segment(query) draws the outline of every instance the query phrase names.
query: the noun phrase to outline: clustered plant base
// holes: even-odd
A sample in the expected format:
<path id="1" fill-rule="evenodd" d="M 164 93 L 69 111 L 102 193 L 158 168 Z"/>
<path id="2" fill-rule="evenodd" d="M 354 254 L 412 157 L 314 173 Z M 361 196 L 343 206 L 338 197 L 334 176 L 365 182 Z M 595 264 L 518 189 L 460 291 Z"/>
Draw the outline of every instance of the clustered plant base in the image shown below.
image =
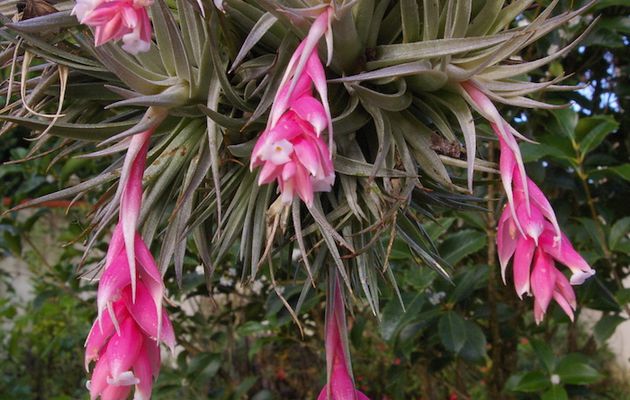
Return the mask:
<path id="1" fill-rule="evenodd" d="M 499 114 L 498 105 L 534 108 L 556 108 L 530 96 L 544 90 L 574 90 L 555 81 L 530 81 L 526 74 L 568 53 L 587 32 L 564 48 L 542 59 L 523 61 L 518 53 L 590 7 L 554 15 L 555 0 L 527 23 L 515 24 L 533 1 L 359 0 L 351 1 L 275 0 L 81 0 L 36 6 L 30 0 L 21 14 L 0 17 L 1 61 L 12 69 L 4 90 L 8 101 L 0 116 L 4 132 L 17 124 L 31 128 L 38 141 L 27 158 L 36 157 L 45 142 L 62 157 L 80 152 L 81 157 L 109 157 L 113 162 L 100 175 L 19 207 L 61 198 L 78 199 L 90 189 L 104 192 L 91 214 L 86 255 L 97 238 L 110 235 L 108 252 L 98 268 L 84 273 L 98 279 L 97 318 L 87 338 L 85 357 L 91 399 L 149 399 L 160 368 L 160 342 L 173 349 L 177 339 L 165 307 L 164 273 L 172 264 L 180 280 L 186 251 L 193 248 L 209 278 L 217 265 L 237 247 L 244 280 L 254 279 L 264 267 L 272 274 L 283 250 L 297 250 L 306 280 L 298 303 L 292 306 L 276 291 L 294 317 L 311 289 L 327 287 L 325 339 L 327 381 L 318 399 L 367 399 L 355 386 L 349 354 L 345 310 L 353 301 L 365 301 L 378 317 L 380 280 L 398 289 L 388 262 L 394 240 L 402 240 L 419 260 L 448 278 L 449 265 L 424 241 L 418 219 L 433 214 L 434 207 L 457 208 L 471 204 L 476 172 L 499 172 L 507 200 L 497 227 L 497 247 L 503 280 L 512 280 L 518 296 L 533 295 L 534 317 L 539 324 L 553 299 L 571 319 L 577 306 L 573 288 L 595 273 L 564 235 L 547 197 L 527 175 L 518 145 L 526 139 Z M 477 147 L 497 142 L 499 163 L 477 157 Z M 454 146 L 463 143 L 463 157 L 433 147 L 434 140 Z M 570 268 L 570 278 L 557 268 L 557 262 Z M 513 278 L 505 276 L 511 259 Z"/>

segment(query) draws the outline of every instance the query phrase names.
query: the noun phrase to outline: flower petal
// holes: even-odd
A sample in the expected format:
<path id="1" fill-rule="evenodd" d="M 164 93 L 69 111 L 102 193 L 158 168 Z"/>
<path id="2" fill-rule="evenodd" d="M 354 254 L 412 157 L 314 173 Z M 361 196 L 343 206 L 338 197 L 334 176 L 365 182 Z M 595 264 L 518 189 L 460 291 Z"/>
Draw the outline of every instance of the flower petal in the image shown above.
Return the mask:
<path id="1" fill-rule="evenodd" d="M 506 283 L 506 279 L 505 275 L 508 263 L 515 251 L 519 234 L 510 213 L 509 207 L 505 207 L 498 222 L 497 234 L 496 238 L 497 248 L 501 269 L 501 274 L 504 284 Z"/>
<path id="2" fill-rule="evenodd" d="M 99 320 L 95 320 L 86 339 L 85 346 L 85 356 L 84 361 L 86 370 L 89 371 L 89 363 L 93 360 L 97 360 L 100 352 L 106 345 L 108 340 L 115 332 L 115 326 L 109 313 L 104 313 L 100 321 Z M 118 323 L 122 322 L 128 315 L 124 306 L 121 302 L 116 302 L 113 306 L 115 317 Z"/>
<path id="3" fill-rule="evenodd" d="M 536 252 L 533 270 L 531 276 L 531 281 L 532 291 L 535 298 L 535 303 L 539 305 L 540 311 L 535 319 L 539 324 L 553 296 L 555 286 L 556 278 L 554 271 L 553 261 L 543 250 L 539 249 Z"/>
<path id="4" fill-rule="evenodd" d="M 121 322 L 120 328 L 121 332 L 112 336 L 106 350 L 110 373 L 110 377 L 108 377 L 108 384 L 115 385 L 128 381 L 128 373 L 135 362 L 142 347 L 144 340 L 140 330 L 132 318 L 127 318 Z"/>
<path id="5" fill-rule="evenodd" d="M 518 240 L 515 251 L 513 265 L 514 284 L 517 295 L 521 298 L 525 294 L 530 292 L 530 280 L 530 269 L 536 246 L 532 239 L 521 236 Z"/>

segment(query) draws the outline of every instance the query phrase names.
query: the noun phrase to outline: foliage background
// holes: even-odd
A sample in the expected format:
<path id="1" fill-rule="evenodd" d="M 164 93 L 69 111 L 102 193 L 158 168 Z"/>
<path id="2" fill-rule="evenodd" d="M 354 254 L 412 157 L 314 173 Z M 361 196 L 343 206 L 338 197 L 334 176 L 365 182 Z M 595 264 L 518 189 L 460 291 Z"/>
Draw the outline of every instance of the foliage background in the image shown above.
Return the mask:
<path id="1" fill-rule="evenodd" d="M 545 101 L 573 102 L 572 108 L 551 112 L 503 109 L 520 131 L 540 142 L 539 146 L 522 145 L 529 173 L 550 197 L 564 230 L 598 271 L 596 277 L 577 290 L 580 307 L 599 311 L 593 328 L 584 323 L 573 324 L 554 307 L 540 327 L 533 322 L 531 300 L 519 301 L 510 287 L 502 285 L 494 250 L 495 217 L 504 202 L 496 175 L 476 176 L 476 195 L 485 200 L 477 205 L 489 211 L 443 211 L 437 220 L 422 220 L 423 229 L 445 259 L 455 267 L 451 284 L 417 262 L 403 243 L 395 242 L 392 261 L 405 305 L 404 312 L 388 285 L 382 285 L 380 324 L 366 305 L 357 300 L 351 320 L 351 348 L 357 385 L 373 399 L 566 399 L 616 399 L 630 396 L 627 380 L 616 375 L 606 341 L 628 316 L 630 289 L 624 287 L 630 258 L 630 217 L 626 200 L 630 194 L 630 117 L 623 111 L 630 109 L 630 16 L 628 1 L 601 1 L 588 13 L 528 48 L 522 57 L 533 60 L 563 47 L 597 15 L 603 16 L 580 49 L 532 75 L 533 80 L 568 74 L 567 84 L 584 84 L 582 91 L 545 94 Z M 236 257 L 217 268 L 210 296 L 196 257 L 186 257 L 182 288 L 178 288 L 174 276 L 167 275 L 172 314 L 180 345 L 177 356 L 164 366 L 154 397 L 158 399 L 281 399 L 314 398 L 324 383 L 323 324 L 323 292 L 313 291 L 301 310 L 302 337 L 274 291 L 267 270 L 252 282 L 240 282 L 241 270 Z M 4 256 L 23 259 L 33 281 L 32 298 L 24 302 L 17 296 L 13 276 L 0 268 L 0 397 L 8 399 L 70 399 L 85 398 L 82 341 L 94 316 L 94 285 L 77 278 L 85 216 L 98 197 L 93 197 L 63 213 L 65 204 L 50 204 L 42 208 L 4 214 L 0 221 L 0 250 Z M 102 169 L 108 160 L 64 159 L 49 167 L 52 156 L 20 164 L 5 163 L 24 157 L 30 145 L 17 128 L 2 137 L 0 176 L 3 210 L 25 199 L 49 193 Z M 302 287 L 292 271 L 275 271 L 280 292 L 294 305 Z M 496 151 L 490 142 L 478 149 L 486 159 L 496 159 Z M 102 256 L 97 250 L 87 261 L 88 267 Z M 534 7 L 520 18 L 530 18 L 538 10 Z M 561 2 L 561 8 L 574 8 L 572 2 Z"/>

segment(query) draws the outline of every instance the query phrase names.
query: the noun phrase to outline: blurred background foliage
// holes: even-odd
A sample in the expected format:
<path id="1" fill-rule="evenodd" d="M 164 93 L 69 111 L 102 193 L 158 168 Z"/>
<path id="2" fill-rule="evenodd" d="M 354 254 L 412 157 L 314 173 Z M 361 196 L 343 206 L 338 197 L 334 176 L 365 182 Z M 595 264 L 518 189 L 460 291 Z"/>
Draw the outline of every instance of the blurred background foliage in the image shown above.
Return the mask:
<path id="1" fill-rule="evenodd" d="M 630 4 L 626 1 L 605 0 L 526 50 L 524 59 L 536 59 L 562 48 L 597 15 L 603 16 L 585 42 L 568 56 L 531 75 L 532 80 L 568 75 L 564 83 L 585 85 L 580 91 L 543 94 L 545 101 L 571 102 L 573 106 L 555 112 L 503 108 L 521 132 L 538 141 L 539 145 L 521 144 L 529 173 L 551 199 L 563 229 L 598 272 L 587 284 L 576 288 L 580 305 L 575 325 L 554 306 L 541 326 L 534 324 L 531 300 L 519 301 L 509 284 L 502 284 L 494 246 L 495 219 L 504 202 L 497 175 L 477 174 L 475 195 L 486 200 L 476 205 L 488 211 L 437 211 L 439 219 L 422 219 L 411 229 L 454 267 L 450 283 L 417 260 L 404 242 L 396 240 L 390 262 L 400 287 L 403 306 L 387 284 L 381 283 L 381 321 L 372 315 L 368 305 L 357 299 L 349 325 L 356 384 L 373 399 L 630 399 L 629 370 L 618 367 L 607 341 L 628 317 L 630 306 L 630 205 L 630 116 L 623 111 L 630 109 Z M 198 258 L 188 255 L 181 288 L 170 270 L 167 276 L 171 314 L 179 342 L 177 351 L 163 367 L 154 399 L 313 399 L 325 381 L 323 342 L 323 292 L 318 288 L 302 299 L 299 329 L 278 297 L 279 292 L 292 306 L 298 303 L 304 277 L 294 261 L 295 270 L 264 270 L 253 282 L 243 282 L 237 257 L 218 267 L 212 282 L 206 282 Z M 102 253 L 93 252 L 79 271 L 86 217 L 99 194 L 75 204 L 59 202 L 0 216 L 0 398 L 10 400 L 86 398 L 82 343 L 94 316 L 95 286 L 86 279 Z M 55 159 L 53 154 L 29 162 L 9 163 L 24 158 L 30 147 L 19 127 L 5 134 L 0 145 L 2 211 L 22 201 L 58 190 L 102 170 L 109 160 Z M 493 142 L 484 141 L 479 150 L 485 160 L 497 159 Z M 536 12 L 536 4 L 517 20 L 531 19 Z M 27 290 L 20 286 L 19 274 L 28 276 Z M 576 7 L 572 2 L 562 0 L 560 9 Z M 24 271 L 8 268 L 17 262 Z M 107 247 L 105 242 L 96 246 L 101 252 Z"/>

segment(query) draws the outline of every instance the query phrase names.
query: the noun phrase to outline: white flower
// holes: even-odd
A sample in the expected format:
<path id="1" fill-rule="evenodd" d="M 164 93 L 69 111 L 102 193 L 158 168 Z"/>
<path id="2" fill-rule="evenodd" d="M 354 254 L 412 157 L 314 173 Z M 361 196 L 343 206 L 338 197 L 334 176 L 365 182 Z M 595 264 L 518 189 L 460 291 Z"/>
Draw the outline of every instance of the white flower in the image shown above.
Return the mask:
<path id="1" fill-rule="evenodd" d="M 552 376 L 551 374 L 550 380 L 553 385 L 557 385 L 559 384 L 561 380 L 559 375 L 555 374 L 553 374 Z"/>
<path id="2" fill-rule="evenodd" d="M 581 18 L 579 15 L 569 20 L 568 25 L 569 27 L 573 27 L 579 24 Z"/>
<path id="3" fill-rule="evenodd" d="M 559 45 L 554 43 L 550 45 L 547 51 L 547 54 L 550 55 L 557 53 L 559 49 Z"/>
<path id="4" fill-rule="evenodd" d="M 304 334 L 309 337 L 314 335 L 315 331 L 309 328 L 304 328 Z"/>
<path id="5" fill-rule="evenodd" d="M 131 33 L 125 34 L 122 38 L 123 43 L 122 48 L 126 51 L 130 53 L 135 55 L 142 52 L 146 52 L 150 50 L 151 43 L 145 41 L 140 38 L 140 29 L 134 29 Z"/>
<path id="6" fill-rule="evenodd" d="M 285 139 L 272 143 L 266 143 L 261 150 L 260 155 L 260 159 L 264 161 L 270 161 L 276 165 L 281 165 L 286 163 L 290 160 L 290 156 L 293 152 L 293 144 Z"/>
<path id="7" fill-rule="evenodd" d="M 235 268 L 229 268 L 227 272 L 228 275 L 234 277 L 237 275 L 237 272 Z"/>
<path id="8" fill-rule="evenodd" d="M 260 295 L 263 287 L 263 283 L 259 280 L 256 280 L 252 283 L 251 288 L 252 290 L 256 295 Z"/>
<path id="9" fill-rule="evenodd" d="M 530 22 L 527 18 L 523 18 L 519 20 L 518 19 L 517 26 L 520 27 L 525 27 L 529 25 L 530 23 Z"/>
<path id="10" fill-rule="evenodd" d="M 435 293 L 431 293 L 428 298 L 429 302 L 433 305 L 437 305 L 446 297 L 446 293 L 444 292 L 437 292 Z"/>
<path id="11" fill-rule="evenodd" d="M 225 286 L 232 286 L 234 282 L 232 278 L 227 277 L 223 276 L 224 277 L 221 277 L 219 281 L 220 285 Z"/>
<path id="12" fill-rule="evenodd" d="M 82 22 L 87 16 L 89 14 L 103 1 L 101 0 L 77 0 L 75 6 L 72 11 L 71 15 L 76 15 L 79 22 Z"/>

